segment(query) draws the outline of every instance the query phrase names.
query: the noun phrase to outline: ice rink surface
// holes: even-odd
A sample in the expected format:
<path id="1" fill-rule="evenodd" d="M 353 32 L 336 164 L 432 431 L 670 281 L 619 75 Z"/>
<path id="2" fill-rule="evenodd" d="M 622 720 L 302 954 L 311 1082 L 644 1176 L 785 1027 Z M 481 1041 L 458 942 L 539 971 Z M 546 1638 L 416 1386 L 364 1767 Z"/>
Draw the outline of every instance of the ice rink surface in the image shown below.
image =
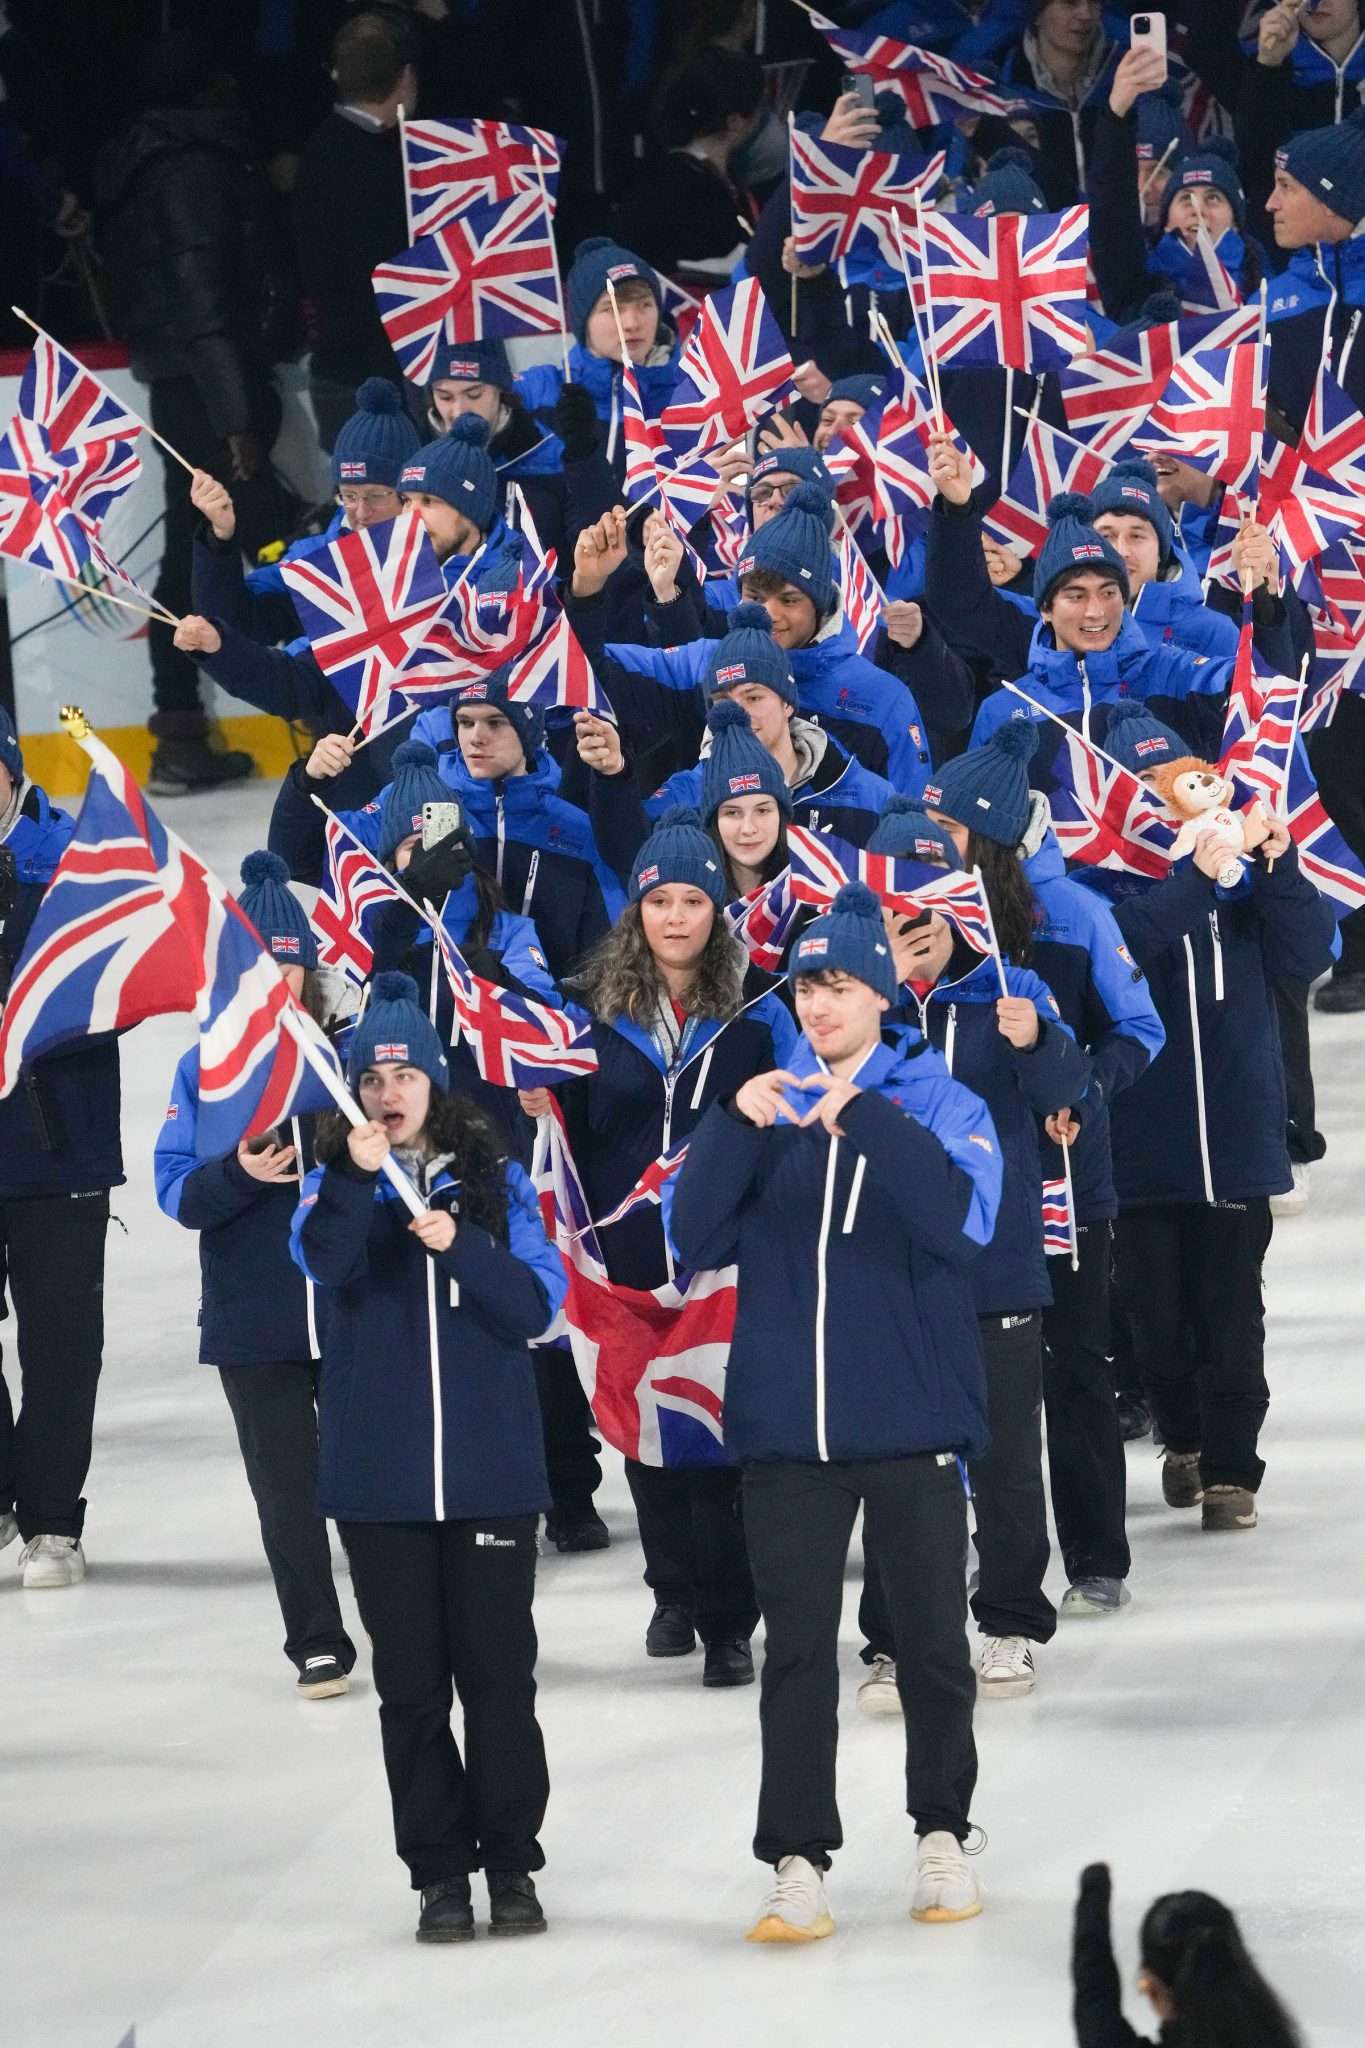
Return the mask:
<path id="1" fill-rule="evenodd" d="M 1087 1860 L 1113 1863 L 1121 1966 L 1131 1986 L 1139 1915 L 1156 1892 L 1196 1885 L 1224 1895 L 1315 2048 L 1356 2048 L 1365 2036 L 1365 1252 L 1365 1019 L 1313 1020 L 1320 1125 L 1330 1139 L 1307 1216 L 1279 1224 L 1268 1264 L 1270 1414 L 1260 1528 L 1246 1537 L 1203 1538 L 1197 1516 L 1164 1509 L 1151 1442 L 1129 1447 L 1133 1606 L 1119 1619 L 1060 1627 L 1033 1697 L 978 1712 L 986 1913 L 963 1927 L 917 1927 L 906 1914 L 913 1841 L 903 1811 L 901 1725 L 855 1714 L 857 1551 L 848 1567 L 840 1789 L 846 1841 L 829 1884 L 837 1936 L 806 1951 L 744 1945 L 765 1874 L 749 1851 L 758 1768 L 757 1690 L 703 1693 L 699 1658 L 648 1663 L 641 1642 L 650 1607 L 619 1459 L 598 1496 L 615 1538 L 609 1553 L 543 1560 L 538 1596 L 541 1705 L 553 1785 L 540 1886 L 552 1931 L 532 1941 L 422 1950 L 412 1942 L 415 1903 L 395 1856 L 364 1649 L 349 1698 L 299 1703 L 228 1410 L 215 1372 L 196 1364 L 196 1241 L 155 1210 L 149 1157 L 188 1020 L 146 1024 L 124 1045 L 126 1188 L 115 1193 L 107 1285 L 107 1341 L 86 1526 L 89 1579 L 73 1592 L 24 1595 L 9 1550 L 0 1560 L 0 2011 L 6 2048 L 113 2048 L 135 2024 L 138 2048 L 349 2042 L 360 2048 L 598 2048 L 611 2039 L 657 2048 L 728 2038 L 754 2048 L 887 2039 L 1056 2048 L 1069 2041 L 1068 1941 L 1075 1877 Z M 269 795 L 259 787 L 166 807 L 167 819 L 232 882 L 241 854 L 264 837 Z M 1129 2017 L 1152 2034 L 1156 2025 L 1130 1992 Z"/>

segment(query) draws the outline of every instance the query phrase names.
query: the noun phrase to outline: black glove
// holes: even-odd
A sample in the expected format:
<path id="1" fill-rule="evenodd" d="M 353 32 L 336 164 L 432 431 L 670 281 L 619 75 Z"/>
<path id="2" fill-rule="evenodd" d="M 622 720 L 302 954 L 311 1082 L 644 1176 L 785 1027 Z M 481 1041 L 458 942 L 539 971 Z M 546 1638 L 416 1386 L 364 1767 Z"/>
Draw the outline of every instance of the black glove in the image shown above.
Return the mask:
<path id="1" fill-rule="evenodd" d="M 562 388 L 552 413 L 552 424 L 564 447 L 565 460 L 583 461 L 593 454 L 598 444 L 598 420 L 592 397 L 583 386 L 567 382 Z"/>
<path id="2" fill-rule="evenodd" d="M 418 846 L 413 851 L 406 868 L 399 877 L 401 884 L 416 901 L 429 900 L 438 910 L 448 893 L 459 888 L 473 870 L 473 859 L 466 839 L 459 832 L 452 832 L 429 849 Z"/>

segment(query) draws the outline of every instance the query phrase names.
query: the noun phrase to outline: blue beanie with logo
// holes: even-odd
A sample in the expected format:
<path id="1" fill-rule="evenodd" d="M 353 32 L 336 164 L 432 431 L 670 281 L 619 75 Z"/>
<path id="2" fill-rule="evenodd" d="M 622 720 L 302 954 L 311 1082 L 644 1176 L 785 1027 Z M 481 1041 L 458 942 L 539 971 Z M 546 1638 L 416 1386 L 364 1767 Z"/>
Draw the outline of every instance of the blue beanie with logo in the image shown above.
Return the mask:
<path id="1" fill-rule="evenodd" d="M 854 373 L 833 381 L 825 403 L 840 401 L 856 403 L 868 411 L 880 408 L 888 396 L 889 384 L 886 375 L 879 373 Z"/>
<path id="2" fill-rule="evenodd" d="M 830 497 L 834 496 L 835 486 L 821 454 L 809 446 L 796 445 L 773 449 L 761 456 L 754 466 L 746 488 L 746 506 L 752 519 L 752 494 L 755 486 L 775 475 L 795 476 L 799 481 L 814 483 Z"/>
<path id="3" fill-rule="evenodd" d="M 1337 215 L 1354 225 L 1365 218 L 1365 107 L 1359 107 L 1338 124 L 1300 132 L 1276 153 L 1275 163 Z"/>
<path id="4" fill-rule="evenodd" d="M 635 858 L 629 890 L 630 901 L 637 902 L 652 890 L 672 884 L 700 889 L 719 908 L 726 903 L 728 891 L 723 869 L 713 842 L 703 828 L 699 813 L 690 806 L 674 806 L 664 812 Z"/>
<path id="5" fill-rule="evenodd" d="M 748 716 L 742 706 L 721 696 L 712 705 L 706 720 L 711 739 L 710 751 L 702 762 L 701 817 L 708 826 L 721 806 L 729 800 L 751 795 L 773 797 L 784 817 L 790 817 L 792 806 L 791 794 L 778 762 L 757 739 Z"/>
<path id="6" fill-rule="evenodd" d="M 565 282 L 566 311 L 570 326 L 581 344 L 585 344 L 587 319 L 610 282 L 618 292 L 627 284 L 638 282 L 647 285 L 662 312 L 663 296 L 658 274 L 643 259 L 609 238 L 600 236 L 586 239 L 577 245 Z"/>
<path id="7" fill-rule="evenodd" d="M 4 706 L 0 704 L 0 765 L 5 768 L 16 785 L 22 783 L 25 771 L 22 750 L 16 727 L 13 720 Z"/>
<path id="8" fill-rule="evenodd" d="M 1071 574 L 1091 570 L 1111 575 L 1119 584 L 1125 603 L 1130 593 L 1126 567 L 1119 553 L 1094 529 L 1094 500 L 1083 493 L 1067 492 L 1055 496 L 1046 507 L 1050 530 L 1037 559 L 1034 578 L 1034 599 L 1041 610 L 1045 606 L 1055 585 Z"/>
<path id="9" fill-rule="evenodd" d="M 896 975 L 879 899 L 865 884 L 853 882 L 840 887 L 829 910 L 812 922 L 798 938 L 789 960 L 788 979 L 793 988 L 800 977 L 840 971 L 861 981 L 893 1004 L 897 994 Z"/>
<path id="10" fill-rule="evenodd" d="M 1190 755 L 1189 746 L 1173 729 L 1154 717 L 1141 702 L 1122 700 L 1111 708 L 1103 750 L 1135 775 Z"/>
<path id="11" fill-rule="evenodd" d="M 481 534 L 487 534 L 493 523 L 499 493 L 495 466 L 486 452 L 489 424 L 475 414 L 459 415 L 445 435 L 418 448 L 399 472 L 398 484 L 401 491 L 426 494 L 445 500 L 471 521 Z"/>
<path id="12" fill-rule="evenodd" d="M 1240 233 L 1245 228 L 1246 218 L 1245 196 L 1238 167 L 1236 146 L 1229 138 L 1215 135 L 1207 138 L 1199 150 L 1176 160 L 1162 199 L 1164 224 L 1168 222 L 1170 205 L 1178 193 L 1189 190 L 1214 189 L 1222 193 L 1232 208 L 1236 227 Z M 1361 139 L 1360 147 L 1365 150 L 1365 139 Z"/>
<path id="13" fill-rule="evenodd" d="M 1095 519 L 1107 513 L 1122 516 L 1137 516 L 1147 520 L 1156 531 L 1162 567 L 1169 562 L 1174 545 L 1174 528 L 1170 513 L 1160 496 L 1156 472 L 1150 462 L 1140 458 L 1127 458 L 1112 465 L 1092 490 L 1091 497 Z"/>
<path id="14" fill-rule="evenodd" d="M 393 778 L 383 793 L 378 853 L 381 860 L 389 861 L 401 841 L 422 830 L 422 807 L 427 802 L 450 802 L 452 791 L 439 774 L 436 751 L 424 742 L 409 740 L 396 747 L 391 764 Z"/>
<path id="15" fill-rule="evenodd" d="M 443 381 L 490 384 L 505 392 L 511 392 L 515 381 L 504 342 L 495 336 L 461 343 L 450 343 L 439 349 L 435 357 L 430 382 Z"/>
<path id="16" fill-rule="evenodd" d="M 706 668 L 704 686 L 710 698 L 746 683 L 766 686 L 794 708 L 798 701 L 797 687 L 787 654 L 772 637 L 770 616 L 762 604 L 750 601 L 739 604 L 730 615 L 728 632 L 714 647 Z"/>
<path id="17" fill-rule="evenodd" d="M 965 210 L 973 216 L 1026 215 L 1047 211 L 1047 202 L 1033 175 L 1033 160 L 1024 148 L 1008 147 L 996 151 L 987 162 L 983 175 L 967 195 Z"/>
<path id="18" fill-rule="evenodd" d="M 528 769 L 533 769 L 544 742 L 545 724 L 543 710 L 534 703 L 512 700 L 509 695 L 509 681 L 513 666 L 509 662 L 485 678 L 460 686 L 453 692 L 449 707 L 453 717 L 460 706 L 485 703 L 501 712 L 515 729 L 520 739 Z"/>
<path id="19" fill-rule="evenodd" d="M 449 1067 L 437 1031 L 418 1004 L 418 986 L 411 976 L 398 971 L 384 971 L 374 976 L 370 986 L 370 1000 L 353 1030 L 347 1057 L 347 1079 L 354 1091 L 365 1070 L 388 1064 L 411 1066 L 425 1073 L 436 1088 L 449 1088 Z"/>
<path id="20" fill-rule="evenodd" d="M 803 482 L 794 490 L 779 513 L 752 536 L 735 572 L 742 586 L 744 577 L 757 570 L 777 574 L 810 597 L 821 622 L 836 610 L 839 600 L 837 563 L 829 540 L 834 508 L 832 498 L 815 483 Z"/>
<path id="21" fill-rule="evenodd" d="M 1178 143 L 1184 131 L 1181 88 L 1173 79 L 1164 86 L 1139 95 L 1134 106 L 1136 129 L 1136 153 L 1139 165 L 1149 168 L 1163 159 L 1173 143 Z"/>
<path id="22" fill-rule="evenodd" d="M 302 905 L 289 888 L 289 869 L 283 858 L 265 849 L 249 853 L 241 863 L 240 874 L 243 888 L 236 900 L 255 928 L 272 958 L 281 967 L 295 965 L 310 970 L 318 965 L 317 939 Z"/>
<path id="23" fill-rule="evenodd" d="M 913 860 L 929 864 L 941 864 L 952 870 L 961 870 L 962 863 L 955 844 L 945 828 L 929 818 L 920 799 L 897 793 L 887 800 L 867 844 L 866 851 L 895 859 Z"/>
<path id="24" fill-rule="evenodd" d="M 355 393 L 357 409 L 338 431 L 332 454 L 333 480 L 336 486 L 365 484 L 396 487 L 401 470 L 419 448 L 419 436 L 396 386 L 384 378 L 372 377 L 364 380 Z"/>
<path id="25" fill-rule="evenodd" d="M 996 728 L 989 741 L 951 759 L 923 789 L 923 802 L 981 837 L 1015 849 L 1028 829 L 1031 807 L 1028 767 L 1040 744 L 1037 724 L 1026 715 L 1012 717 Z"/>

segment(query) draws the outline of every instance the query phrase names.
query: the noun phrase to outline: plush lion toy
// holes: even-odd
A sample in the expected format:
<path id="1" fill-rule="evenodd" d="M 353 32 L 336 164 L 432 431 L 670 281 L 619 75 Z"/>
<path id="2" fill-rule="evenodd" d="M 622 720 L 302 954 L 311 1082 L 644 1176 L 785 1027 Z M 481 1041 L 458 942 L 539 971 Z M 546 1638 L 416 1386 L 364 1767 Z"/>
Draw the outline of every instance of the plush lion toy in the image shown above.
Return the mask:
<path id="1" fill-rule="evenodd" d="M 1209 763 L 1193 756 L 1182 756 L 1155 767 L 1144 778 L 1165 807 L 1169 818 L 1181 826 L 1171 851 L 1173 861 L 1193 851 L 1199 832 L 1212 828 L 1228 848 L 1228 858 L 1217 877 L 1219 886 L 1229 890 L 1241 879 L 1245 834 L 1243 817 L 1229 807 L 1234 794 L 1234 782 Z"/>

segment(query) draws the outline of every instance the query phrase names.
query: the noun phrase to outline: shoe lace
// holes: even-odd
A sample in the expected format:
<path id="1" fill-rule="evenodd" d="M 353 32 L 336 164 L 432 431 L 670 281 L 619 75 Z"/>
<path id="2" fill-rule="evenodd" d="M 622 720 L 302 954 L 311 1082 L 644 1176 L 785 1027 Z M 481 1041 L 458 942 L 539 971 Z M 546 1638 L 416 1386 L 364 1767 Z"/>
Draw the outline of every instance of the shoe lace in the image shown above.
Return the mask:
<path id="1" fill-rule="evenodd" d="M 961 1865 L 959 1859 L 964 1853 L 963 1846 L 950 1836 L 954 1848 L 926 1848 L 922 1840 L 918 1853 L 917 1874 L 921 1880 L 951 1880 L 961 1877 Z"/>
<path id="2" fill-rule="evenodd" d="M 869 1676 L 871 1682 L 885 1681 L 895 1684 L 895 1658 L 884 1653 L 877 1653 L 871 1661 Z"/>
<path id="3" fill-rule="evenodd" d="M 985 1637 L 982 1654 L 982 1666 L 984 1670 L 1003 1665 L 1013 1668 L 1022 1665 L 1031 1665 L 1031 1654 L 1022 1639 L 1009 1637 Z"/>
<path id="4" fill-rule="evenodd" d="M 773 1882 L 765 1902 L 768 1908 L 776 1911 L 785 1906 L 806 1907 L 810 1902 L 810 1881 L 794 1869 L 796 1858 L 786 1860 L 785 1867 L 775 1868 Z M 821 1874 L 816 1870 L 815 1877 L 818 1886 Z"/>

